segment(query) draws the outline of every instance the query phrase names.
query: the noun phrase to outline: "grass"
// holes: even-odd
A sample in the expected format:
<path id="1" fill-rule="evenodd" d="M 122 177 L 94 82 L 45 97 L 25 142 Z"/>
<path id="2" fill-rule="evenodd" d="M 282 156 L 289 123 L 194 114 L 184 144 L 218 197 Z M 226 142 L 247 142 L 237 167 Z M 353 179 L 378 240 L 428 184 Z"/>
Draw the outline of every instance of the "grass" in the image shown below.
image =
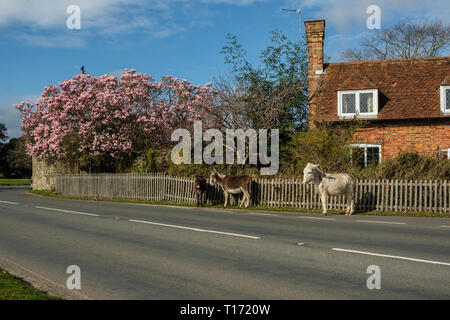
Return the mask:
<path id="1" fill-rule="evenodd" d="M 31 185 L 31 179 L 0 179 L 0 186 L 24 186 Z"/>
<path id="2" fill-rule="evenodd" d="M 121 199 L 107 199 L 84 197 L 65 196 L 57 194 L 53 191 L 43 190 L 29 190 L 30 193 L 42 196 L 66 199 L 77 200 L 106 201 L 112 202 L 145 204 L 158 205 L 167 205 L 183 207 L 196 207 L 196 204 L 177 203 L 164 200 L 162 201 L 145 201 Z M 435 212 L 391 212 L 372 211 L 368 212 L 358 212 L 353 215 L 383 216 L 392 216 L 415 217 L 431 217 L 450 218 L 450 214 L 443 214 Z M 277 207 L 255 206 L 247 208 L 241 208 L 238 206 L 229 206 L 230 209 L 248 210 L 257 211 L 283 212 L 296 213 L 310 213 L 321 214 L 323 210 L 317 209 L 304 209 L 288 207 Z M 342 215 L 346 212 L 343 210 L 328 210 L 328 215 Z M 204 205 L 203 208 L 223 208 L 223 205 Z"/>
<path id="3" fill-rule="evenodd" d="M 45 292 L 39 290 L 35 288 L 28 283 L 12 275 L 1 269 L 0 270 L 0 300 L 60 300 L 60 298 L 49 295 Z"/>

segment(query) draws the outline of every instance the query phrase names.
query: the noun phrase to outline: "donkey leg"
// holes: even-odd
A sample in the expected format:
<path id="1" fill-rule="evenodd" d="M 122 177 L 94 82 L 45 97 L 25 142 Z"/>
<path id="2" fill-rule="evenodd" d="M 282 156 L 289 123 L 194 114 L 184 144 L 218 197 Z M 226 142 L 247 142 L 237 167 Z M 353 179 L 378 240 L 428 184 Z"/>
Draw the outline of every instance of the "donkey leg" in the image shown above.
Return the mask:
<path id="1" fill-rule="evenodd" d="M 241 200 L 239 204 L 239 207 L 242 207 L 244 203 L 245 199 L 245 192 L 244 192 Z"/>
<path id="2" fill-rule="evenodd" d="M 347 206 L 345 215 L 350 215 L 351 209 L 351 204 L 352 206 L 351 199 L 347 193 L 346 197 L 347 201 Z"/>
<path id="3" fill-rule="evenodd" d="M 351 207 L 349 215 L 352 215 L 355 211 L 355 201 L 353 197 L 351 199 Z"/>
<path id="4" fill-rule="evenodd" d="M 199 195 L 199 198 L 200 206 L 203 206 L 204 202 L 204 193 L 202 190 Z"/>
<path id="5" fill-rule="evenodd" d="M 250 192 L 247 192 L 247 201 L 246 208 L 248 208 L 250 204 L 251 199 L 251 195 Z"/>
<path id="6" fill-rule="evenodd" d="M 245 207 L 247 208 L 249 206 L 250 200 L 250 196 L 248 191 L 244 190 L 243 192 L 244 196 L 243 197 L 242 202 L 243 204 L 245 199 Z"/>
<path id="7" fill-rule="evenodd" d="M 323 214 L 326 215 L 327 215 L 327 197 L 326 193 L 322 193 L 321 195 L 321 199 L 323 208 Z"/>
<path id="8" fill-rule="evenodd" d="M 354 193 L 352 192 L 351 192 L 347 194 L 347 200 L 348 204 L 347 213 L 348 215 L 352 215 L 354 213 L 355 209 Z"/>
<path id="9" fill-rule="evenodd" d="M 247 191 L 247 205 L 246 207 L 250 206 L 252 193 L 252 188 L 251 183 L 249 183 Z"/>
<path id="10" fill-rule="evenodd" d="M 225 200 L 224 207 L 227 207 L 228 203 L 229 193 L 225 191 L 224 194 Z"/>

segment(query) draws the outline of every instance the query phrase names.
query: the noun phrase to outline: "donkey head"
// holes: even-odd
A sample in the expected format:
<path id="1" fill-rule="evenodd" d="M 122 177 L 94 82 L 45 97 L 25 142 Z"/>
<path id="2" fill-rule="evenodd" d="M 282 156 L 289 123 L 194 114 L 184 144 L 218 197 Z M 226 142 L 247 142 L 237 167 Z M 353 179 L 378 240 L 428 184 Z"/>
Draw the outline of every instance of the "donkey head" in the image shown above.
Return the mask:
<path id="1" fill-rule="evenodd" d="M 203 189 L 205 184 L 206 184 L 206 180 L 203 176 L 197 175 L 194 180 L 194 189 L 201 190 Z"/>
<path id="2" fill-rule="evenodd" d="M 211 169 L 213 170 L 210 170 L 210 179 L 209 183 L 213 185 L 217 183 L 217 171 L 215 169 Z"/>
<path id="3" fill-rule="evenodd" d="M 209 172 L 211 172 L 210 177 L 210 184 L 215 184 L 220 182 L 220 181 L 226 176 L 219 173 L 214 169 L 213 169 Z"/>
<path id="4" fill-rule="evenodd" d="M 315 164 L 308 163 L 304 169 L 303 174 L 303 184 L 306 184 L 314 180 L 316 178 L 314 177 L 319 177 L 322 175 L 322 171 L 319 164 L 315 165 Z"/>

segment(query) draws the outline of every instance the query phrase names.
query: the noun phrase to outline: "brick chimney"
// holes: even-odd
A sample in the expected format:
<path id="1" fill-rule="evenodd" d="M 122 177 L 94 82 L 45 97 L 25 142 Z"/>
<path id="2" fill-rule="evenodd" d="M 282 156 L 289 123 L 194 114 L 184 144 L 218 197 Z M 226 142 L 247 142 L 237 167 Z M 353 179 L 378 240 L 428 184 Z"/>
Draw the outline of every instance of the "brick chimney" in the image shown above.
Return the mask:
<path id="1" fill-rule="evenodd" d="M 308 47 L 308 54 L 309 76 L 309 97 L 311 98 L 316 88 L 317 80 L 323 72 L 324 55 L 323 54 L 323 46 L 325 34 L 325 20 L 310 20 L 305 22 L 305 29 Z M 310 104 L 310 115 L 313 116 L 314 112 L 313 105 Z"/>

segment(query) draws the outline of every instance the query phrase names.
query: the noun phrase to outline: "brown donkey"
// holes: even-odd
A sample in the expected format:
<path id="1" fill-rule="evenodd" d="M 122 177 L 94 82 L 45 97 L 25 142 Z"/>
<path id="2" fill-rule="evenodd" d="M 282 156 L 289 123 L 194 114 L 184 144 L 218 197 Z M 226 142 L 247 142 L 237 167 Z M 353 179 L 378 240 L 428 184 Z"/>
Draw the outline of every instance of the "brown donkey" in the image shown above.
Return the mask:
<path id="1" fill-rule="evenodd" d="M 251 185 L 252 181 L 250 177 L 246 175 L 242 176 L 229 176 L 221 174 L 214 170 L 210 174 L 210 183 L 215 185 L 215 183 L 219 184 L 224 192 L 225 200 L 224 206 L 226 207 L 228 204 L 228 198 L 229 194 L 238 194 L 243 193 L 243 197 L 240 206 L 241 208 L 246 200 L 246 208 L 250 205 Z"/>
<path id="2" fill-rule="evenodd" d="M 201 206 L 203 203 L 204 194 L 206 193 L 208 187 L 206 179 L 202 176 L 197 175 L 194 180 L 194 186 L 193 186 L 196 197 L 196 204 L 197 206 Z"/>

